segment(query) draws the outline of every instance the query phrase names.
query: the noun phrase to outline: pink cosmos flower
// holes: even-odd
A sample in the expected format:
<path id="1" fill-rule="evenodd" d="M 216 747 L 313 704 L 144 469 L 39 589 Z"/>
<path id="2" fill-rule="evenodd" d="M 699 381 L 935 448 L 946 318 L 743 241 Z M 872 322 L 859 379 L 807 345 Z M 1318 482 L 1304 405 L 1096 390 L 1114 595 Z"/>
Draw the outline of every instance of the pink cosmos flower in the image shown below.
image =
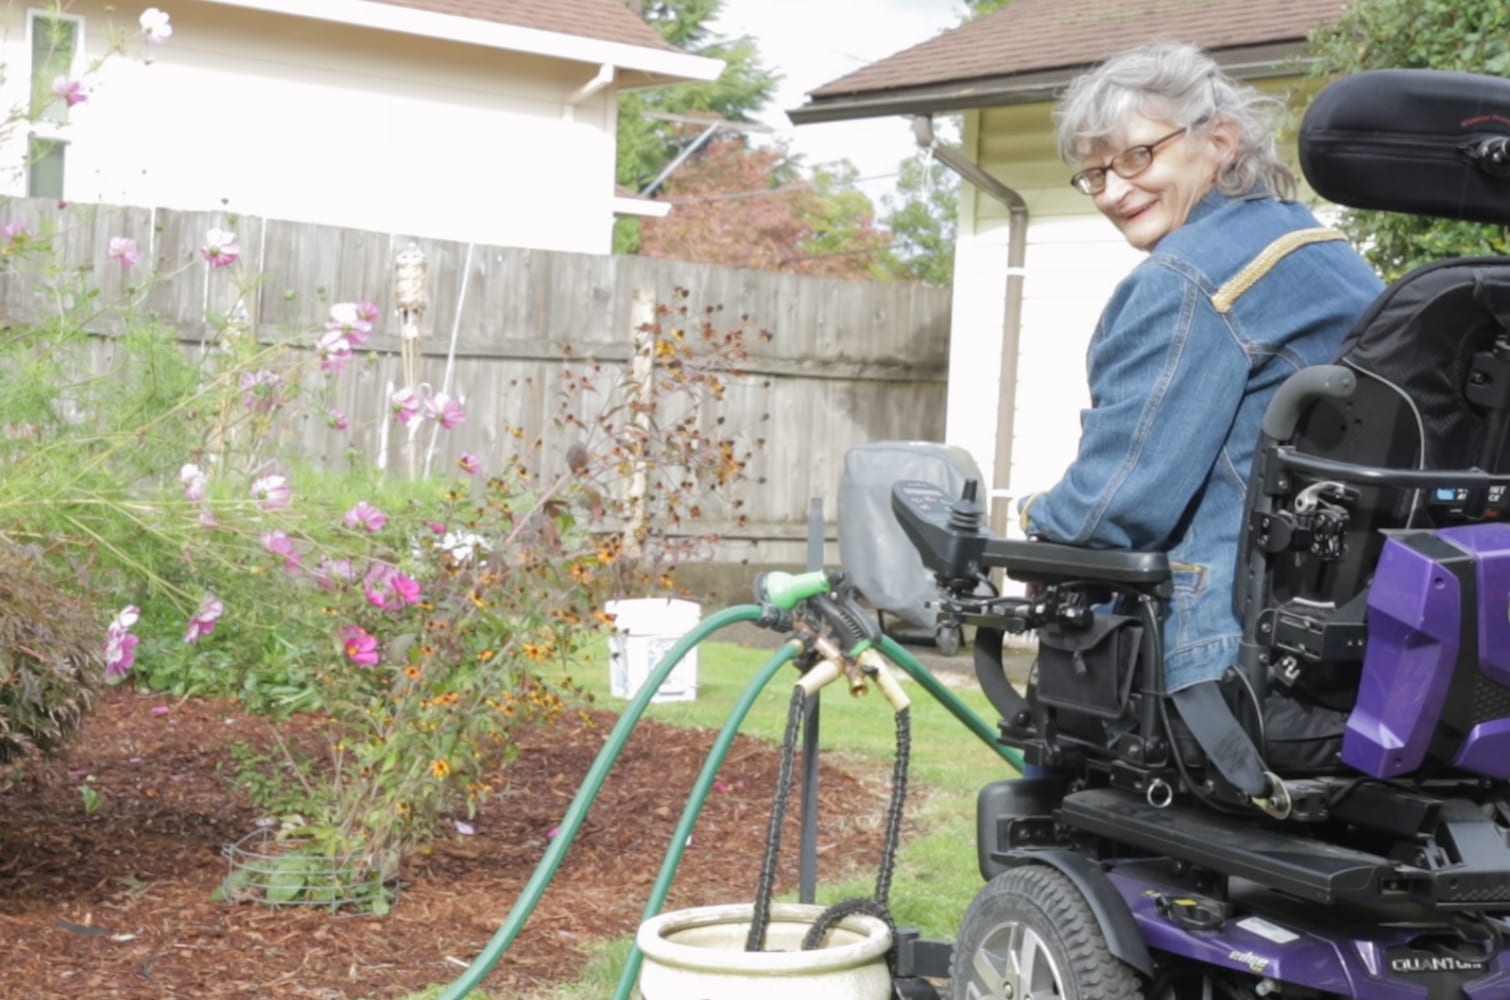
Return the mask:
<path id="1" fill-rule="evenodd" d="M 243 406 L 256 412 L 271 412 L 286 401 L 283 391 L 284 379 L 276 373 L 265 369 L 254 372 L 244 372 L 240 378 L 240 386 L 243 391 Z"/>
<path id="2" fill-rule="evenodd" d="M 235 232 L 213 228 L 207 232 L 205 246 L 201 248 L 201 254 L 212 268 L 222 268 L 233 264 L 239 259 L 240 251 Z"/>
<path id="3" fill-rule="evenodd" d="M 390 396 L 390 409 L 394 416 L 402 423 L 407 425 L 420 413 L 421 403 L 417 395 L 412 389 L 405 387 L 397 390 Z"/>
<path id="4" fill-rule="evenodd" d="M 282 509 L 288 507 L 291 499 L 291 488 L 286 478 L 281 475 L 268 475 L 257 479 L 252 484 L 250 494 L 264 509 L 271 510 Z"/>
<path id="5" fill-rule="evenodd" d="M 364 589 L 364 595 L 369 604 L 373 607 L 379 609 L 385 609 L 389 603 L 387 592 L 379 585 L 370 585 Z"/>
<path id="6" fill-rule="evenodd" d="M 207 487 L 207 475 L 197 464 L 189 463 L 182 466 L 180 472 L 180 481 L 185 498 L 191 501 L 197 502 L 205 499 Z"/>
<path id="7" fill-rule="evenodd" d="M 346 431 L 349 427 L 349 419 L 345 413 L 340 409 L 332 408 L 327 412 L 327 425 L 333 429 L 339 431 Z"/>
<path id="8" fill-rule="evenodd" d="M 480 469 L 480 463 L 478 457 L 474 454 L 470 452 L 463 452 L 458 458 L 456 464 L 463 472 L 469 475 L 476 475 Z"/>
<path id="9" fill-rule="evenodd" d="M 193 644 L 199 639 L 212 633 L 224 610 L 224 603 L 212 594 L 207 594 L 202 600 L 198 609 L 188 622 L 183 642 Z"/>
<path id="10" fill-rule="evenodd" d="M 424 402 L 425 417 L 435 420 L 445 429 L 449 429 L 466 420 L 466 414 L 460 403 L 446 392 L 438 392 Z"/>
<path id="11" fill-rule="evenodd" d="M 362 300 L 355 305 L 357 318 L 361 321 L 370 325 L 375 324 L 379 316 L 379 310 L 376 304 L 368 300 Z"/>
<path id="12" fill-rule="evenodd" d="M 165 12 L 155 7 L 149 7 L 139 16 L 139 26 L 144 39 L 149 44 L 161 44 L 167 41 L 171 36 L 173 31 L 170 21 L 170 16 Z"/>
<path id="13" fill-rule="evenodd" d="M 0 227 L 0 238 L 8 243 L 17 241 L 27 236 L 28 232 L 26 224 L 20 221 L 13 221 Z"/>
<path id="14" fill-rule="evenodd" d="M 285 556 L 293 554 L 294 550 L 293 542 L 283 530 L 274 530 L 269 532 L 264 532 L 260 537 L 261 543 L 266 550 L 272 554 Z"/>
<path id="15" fill-rule="evenodd" d="M 126 676 L 134 665 L 135 649 L 139 643 L 139 637 L 128 632 L 107 633 L 104 659 L 105 675 L 108 680 L 118 680 Z"/>
<path id="16" fill-rule="evenodd" d="M 330 331 L 323 335 L 317 345 L 317 350 L 322 371 L 334 374 L 342 372 L 352 357 L 352 345 L 347 336 L 338 331 Z"/>
<path id="17" fill-rule="evenodd" d="M 65 101 L 68 107 L 72 107 L 87 100 L 87 95 L 81 81 L 58 75 L 52 83 L 52 91 L 53 95 Z"/>
<path id="18" fill-rule="evenodd" d="M 140 260 L 140 251 L 136 240 L 132 238 L 123 236 L 110 237 L 107 254 L 109 258 L 117 261 L 124 267 L 128 268 L 135 265 Z"/>
<path id="19" fill-rule="evenodd" d="M 283 557 L 285 571 L 292 573 L 296 572 L 300 565 L 300 557 L 292 539 L 282 530 L 275 530 L 261 533 L 260 540 L 265 550 L 274 555 Z"/>
<path id="20" fill-rule="evenodd" d="M 348 303 L 335 304 L 330 311 L 330 318 L 327 324 L 327 330 L 344 336 L 352 347 L 359 347 L 367 341 L 373 330 L 372 323 L 361 316 L 359 303 Z"/>
<path id="21" fill-rule="evenodd" d="M 341 634 L 345 655 L 355 665 L 361 667 L 371 667 L 377 665 L 380 660 L 377 639 L 359 626 L 350 625 L 343 628 Z"/>
<path id="22" fill-rule="evenodd" d="M 386 516 L 382 511 L 365 500 L 360 500 L 344 516 L 343 523 L 346 527 L 353 528 L 359 527 L 370 533 L 375 533 L 381 530 L 386 522 Z"/>
<path id="23" fill-rule="evenodd" d="M 356 573 L 350 561 L 345 559 L 332 560 L 328 558 L 322 558 L 314 574 L 315 582 L 323 589 L 329 590 L 333 588 L 337 582 L 349 582 L 355 579 Z"/>
<path id="24" fill-rule="evenodd" d="M 136 636 L 128 631 L 139 619 L 139 609 L 133 605 L 128 605 L 119 612 L 107 627 L 104 661 L 106 678 L 113 681 L 123 678 L 134 665 L 134 651 L 140 639 Z"/>
<path id="25" fill-rule="evenodd" d="M 421 589 L 419 583 L 411 577 L 401 571 L 396 571 L 388 578 L 388 584 L 405 604 L 412 605 L 419 603 L 421 596 Z"/>

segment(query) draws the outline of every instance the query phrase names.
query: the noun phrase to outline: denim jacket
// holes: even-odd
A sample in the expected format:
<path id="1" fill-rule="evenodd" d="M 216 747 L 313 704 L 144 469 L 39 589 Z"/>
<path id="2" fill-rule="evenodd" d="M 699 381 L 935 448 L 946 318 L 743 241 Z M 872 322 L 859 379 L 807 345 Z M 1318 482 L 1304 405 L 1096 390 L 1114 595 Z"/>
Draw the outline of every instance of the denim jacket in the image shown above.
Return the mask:
<path id="1" fill-rule="evenodd" d="M 1236 199 L 1213 192 L 1194 207 L 1185 224 L 1166 235 L 1112 294 L 1089 346 L 1087 364 L 1092 407 L 1082 412 L 1082 433 L 1077 456 L 1057 485 L 1034 500 L 1025 516 L 1029 532 L 1053 540 L 1090 547 L 1166 551 L 1173 571 L 1174 595 L 1165 612 L 1165 683 L 1170 692 L 1220 676 L 1235 660 L 1241 632 L 1232 597 L 1246 486 L 1265 408 L 1280 384 L 1300 367 L 1332 361 L 1353 321 L 1383 288 L 1377 276 L 1348 243 L 1338 240 L 1303 242 L 1271 263 L 1264 251 L 1285 234 L 1315 229 L 1319 224 L 1304 206 L 1260 194 Z"/>

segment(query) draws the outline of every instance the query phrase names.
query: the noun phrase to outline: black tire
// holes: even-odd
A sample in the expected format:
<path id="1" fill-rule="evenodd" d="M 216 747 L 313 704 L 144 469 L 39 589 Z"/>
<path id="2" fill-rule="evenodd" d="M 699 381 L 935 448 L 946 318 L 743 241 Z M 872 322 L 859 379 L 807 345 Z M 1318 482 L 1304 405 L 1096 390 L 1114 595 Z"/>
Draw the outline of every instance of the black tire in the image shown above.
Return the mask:
<path id="1" fill-rule="evenodd" d="M 959 627 L 947 626 L 936 630 L 935 643 L 940 655 L 946 657 L 953 657 L 959 653 L 962 643 L 962 631 Z"/>
<path id="2" fill-rule="evenodd" d="M 1009 869 L 989 881 L 967 909 L 955 946 L 951 967 L 950 997 L 954 1000 L 1142 1000 L 1141 982 L 1135 972 L 1110 954 L 1105 938 L 1086 900 L 1067 877 L 1046 865 L 1030 864 Z"/>

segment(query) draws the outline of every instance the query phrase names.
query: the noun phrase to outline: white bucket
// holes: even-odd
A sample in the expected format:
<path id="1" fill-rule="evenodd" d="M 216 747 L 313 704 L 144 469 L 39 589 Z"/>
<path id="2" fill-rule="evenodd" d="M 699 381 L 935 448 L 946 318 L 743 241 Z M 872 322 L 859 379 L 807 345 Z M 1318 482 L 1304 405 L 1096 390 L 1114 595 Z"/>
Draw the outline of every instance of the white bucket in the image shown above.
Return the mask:
<path id="1" fill-rule="evenodd" d="M 691 601 L 661 598 L 613 600 L 605 603 L 605 612 L 615 617 L 614 633 L 610 639 L 610 692 L 613 697 L 632 699 L 674 645 L 696 626 L 701 617 L 700 604 Z M 672 671 L 652 698 L 654 702 L 695 701 L 698 679 L 698 651 L 693 647 Z"/>
<path id="2" fill-rule="evenodd" d="M 891 934 L 883 920 L 864 914 L 851 915 L 840 920 L 829 932 L 823 947 L 802 952 L 800 942 L 825 909 L 819 905 L 773 903 L 763 952 L 744 951 L 753 913 L 753 904 L 744 903 L 676 911 L 651 918 L 640 926 L 635 941 L 645 958 L 638 983 L 642 1000 L 769 1000 L 773 995 L 785 1000 L 891 1000 L 892 984 L 885 956 L 891 945 Z"/>

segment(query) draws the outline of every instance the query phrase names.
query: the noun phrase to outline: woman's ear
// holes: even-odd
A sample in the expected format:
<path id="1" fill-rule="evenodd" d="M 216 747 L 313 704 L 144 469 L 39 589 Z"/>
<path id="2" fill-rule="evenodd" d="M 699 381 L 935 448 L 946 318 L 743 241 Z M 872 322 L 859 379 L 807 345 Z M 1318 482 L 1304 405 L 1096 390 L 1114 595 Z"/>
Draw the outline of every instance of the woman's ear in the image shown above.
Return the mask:
<path id="1" fill-rule="evenodd" d="M 1225 166 L 1231 162 L 1236 155 L 1240 144 L 1240 129 L 1237 123 L 1229 118 L 1218 116 L 1208 125 L 1205 138 L 1209 143 L 1217 163 Z"/>

